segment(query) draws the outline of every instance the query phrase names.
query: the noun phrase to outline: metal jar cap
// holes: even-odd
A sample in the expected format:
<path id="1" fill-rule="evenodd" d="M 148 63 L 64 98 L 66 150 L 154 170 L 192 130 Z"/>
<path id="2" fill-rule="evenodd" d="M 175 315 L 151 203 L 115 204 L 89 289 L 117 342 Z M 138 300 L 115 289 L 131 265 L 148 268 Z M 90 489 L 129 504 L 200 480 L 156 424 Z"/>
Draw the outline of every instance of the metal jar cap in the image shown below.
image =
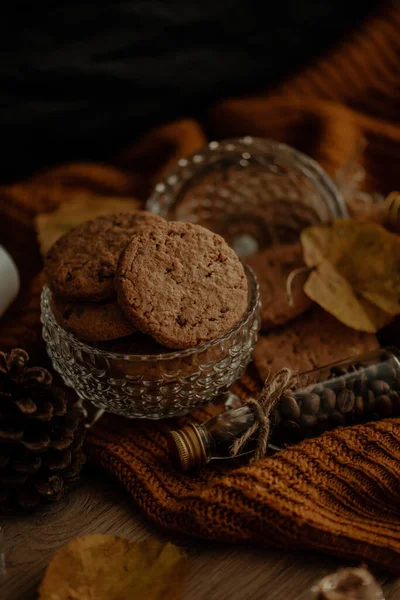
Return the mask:
<path id="1" fill-rule="evenodd" d="M 206 450 L 196 424 L 190 423 L 179 430 L 172 430 L 169 434 L 169 445 L 170 453 L 177 464 L 182 471 L 188 471 L 196 467 L 200 467 L 206 463 Z"/>

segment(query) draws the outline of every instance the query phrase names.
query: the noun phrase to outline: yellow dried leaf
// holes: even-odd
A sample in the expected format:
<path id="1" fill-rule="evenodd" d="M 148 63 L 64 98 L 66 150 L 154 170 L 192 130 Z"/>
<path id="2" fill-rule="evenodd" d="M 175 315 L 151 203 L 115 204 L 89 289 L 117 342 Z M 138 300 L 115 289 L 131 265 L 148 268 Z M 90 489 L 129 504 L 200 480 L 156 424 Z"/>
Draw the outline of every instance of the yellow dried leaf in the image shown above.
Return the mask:
<path id="1" fill-rule="evenodd" d="M 181 597 L 185 578 L 188 567 L 188 560 L 174 545 L 153 540 L 135 543 L 123 538 L 111 535 L 89 534 L 72 540 L 56 554 L 47 569 L 39 589 L 39 600 L 176 600 Z"/>
<path id="2" fill-rule="evenodd" d="M 41 213 L 35 217 L 35 225 L 41 251 L 43 257 L 55 241 L 70 229 L 90 219 L 103 215 L 109 214 L 120 211 L 126 211 L 140 208 L 140 201 L 133 198 L 119 198 L 100 196 L 94 196 L 83 193 L 75 193 L 74 198 L 68 202 L 63 202 L 54 212 L 48 213 Z"/>
<path id="3" fill-rule="evenodd" d="M 313 270 L 305 283 L 304 290 L 307 295 L 344 324 L 357 330 L 375 333 L 392 320 L 395 315 L 400 314 L 400 237 L 390 233 L 378 224 L 372 223 L 363 223 L 351 220 L 338 220 L 329 224 L 310 227 L 303 231 L 301 235 L 305 263 Z"/>

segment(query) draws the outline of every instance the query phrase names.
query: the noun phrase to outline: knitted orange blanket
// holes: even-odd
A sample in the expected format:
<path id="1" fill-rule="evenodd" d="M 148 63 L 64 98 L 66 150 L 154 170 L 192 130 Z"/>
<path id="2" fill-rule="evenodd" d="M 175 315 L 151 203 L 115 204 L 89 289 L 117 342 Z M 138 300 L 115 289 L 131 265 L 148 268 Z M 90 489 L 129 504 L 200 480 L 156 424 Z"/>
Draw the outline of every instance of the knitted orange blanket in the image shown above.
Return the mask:
<path id="1" fill-rule="evenodd" d="M 386 7 L 325 57 L 295 77 L 256 97 L 223 101 L 210 109 L 205 123 L 186 120 L 164 126 L 152 132 L 108 165 L 80 164 L 66 165 L 38 175 L 29 181 L 0 190 L 0 238 L 14 256 L 22 273 L 24 288 L 20 299 L 0 322 L 0 347 L 5 350 L 15 346 L 25 346 L 37 360 L 44 360 L 43 344 L 40 340 L 39 305 L 41 260 L 33 224 L 35 213 L 51 210 L 81 190 L 104 196 L 134 196 L 144 199 L 162 174 L 180 157 L 195 151 L 210 139 L 249 135 L 263 136 L 286 142 L 313 156 L 333 176 L 351 157 L 362 136 L 367 142 L 361 161 L 367 173 L 366 188 L 386 194 L 399 186 L 400 133 L 400 10 L 393 4 Z M 253 464 L 222 471 L 208 468 L 197 474 L 183 475 L 173 470 L 168 460 L 166 446 L 167 425 L 127 421 L 111 416 L 101 421 L 88 435 L 87 450 L 90 456 L 118 479 L 150 518 L 166 528 L 211 539 L 235 541 L 249 540 L 282 547 L 316 548 L 333 554 L 365 560 L 400 574 L 400 421 L 392 420 L 339 430 L 309 441 Z M 255 384 L 245 380 L 239 387 L 241 394 L 246 395 L 246 386 Z M 197 418 L 205 418 L 206 411 L 198 411 Z"/>

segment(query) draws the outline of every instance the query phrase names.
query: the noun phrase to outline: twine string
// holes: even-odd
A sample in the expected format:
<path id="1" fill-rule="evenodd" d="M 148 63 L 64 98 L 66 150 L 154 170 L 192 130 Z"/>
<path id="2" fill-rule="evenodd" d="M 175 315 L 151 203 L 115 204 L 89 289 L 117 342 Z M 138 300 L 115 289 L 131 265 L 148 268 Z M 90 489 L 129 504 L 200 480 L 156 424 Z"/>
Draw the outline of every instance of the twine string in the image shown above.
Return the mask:
<path id="1" fill-rule="evenodd" d="M 293 396 L 293 390 L 296 386 L 298 382 L 298 375 L 289 368 L 283 368 L 273 375 L 269 374 L 264 383 L 263 389 L 257 398 L 250 398 L 245 404 L 253 411 L 255 418 L 254 423 L 245 432 L 242 436 L 234 441 L 231 447 L 231 456 L 237 456 L 245 446 L 249 439 L 257 433 L 257 438 L 256 449 L 254 457 L 256 460 L 265 456 L 270 435 L 271 423 L 271 415 L 277 403 L 285 397 Z"/>
<path id="2" fill-rule="evenodd" d="M 293 294 L 293 283 L 295 278 L 300 275 L 306 273 L 311 273 L 314 269 L 313 267 L 303 266 L 291 271 L 288 276 L 286 282 L 286 292 L 288 304 L 291 307 L 295 306 L 295 302 Z"/>

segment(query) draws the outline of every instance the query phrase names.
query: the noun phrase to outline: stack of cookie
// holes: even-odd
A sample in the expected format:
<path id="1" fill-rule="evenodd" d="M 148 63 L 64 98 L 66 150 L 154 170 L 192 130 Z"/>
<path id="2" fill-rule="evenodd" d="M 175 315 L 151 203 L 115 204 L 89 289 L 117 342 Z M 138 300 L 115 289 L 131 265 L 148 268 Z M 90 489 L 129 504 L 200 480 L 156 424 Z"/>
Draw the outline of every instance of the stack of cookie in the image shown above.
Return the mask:
<path id="1" fill-rule="evenodd" d="M 146 211 L 136 211 L 110 215 L 97 218 L 71 230 L 54 243 L 45 257 L 45 274 L 54 294 L 53 309 L 56 318 L 60 325 L 79 339 L 90 342 L 106 341 L 130 335 L 136 330 L 125 316 L 117 302 L 114 282 L 119 259 L 121 254 L 133 236 L 144 228 L 159 223 L 163 223 L 163 219 Z"/>
<path id="2" fill-rule="evenodd" d="M 100 217 L 69 231 L 54 244 L 46 256 L 45 272 L 53 294 L 53 312 L 59 324 L 79 339 L 91 343 L 115 342 L 116 348 L 137 353 L 161 352 L 198 346 L 225 332 L 238 322 L 246 310 L 248 301 L 247 279 L 242 265 L 235 253 L 221 237 L 202 227 L 190 223 L 168 222 L 155 214 L 145 211 L 135 211 Z"/>

